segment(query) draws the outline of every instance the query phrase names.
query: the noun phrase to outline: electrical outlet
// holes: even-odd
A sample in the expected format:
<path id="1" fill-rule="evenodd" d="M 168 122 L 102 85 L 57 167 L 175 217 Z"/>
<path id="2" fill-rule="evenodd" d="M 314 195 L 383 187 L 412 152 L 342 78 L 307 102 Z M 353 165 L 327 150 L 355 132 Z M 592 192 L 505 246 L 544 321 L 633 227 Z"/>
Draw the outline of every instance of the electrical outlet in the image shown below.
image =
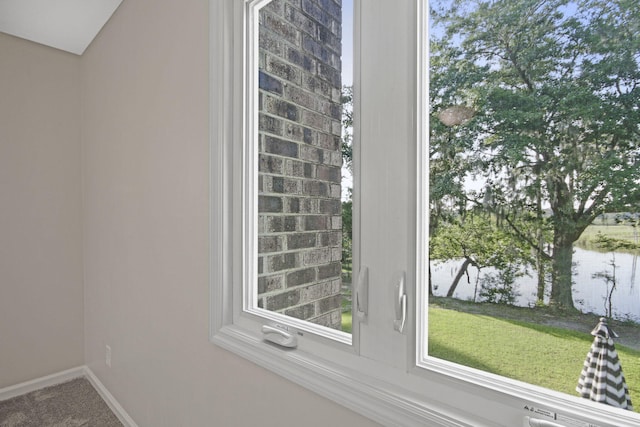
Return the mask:
<path id="1" fill-rule="evenodd" d="M 111 368 L 111 360 L 112 354 L 111 347 L 108 345 L 106 345 L 105 360 L 106 365 L 110 368 Z"/>

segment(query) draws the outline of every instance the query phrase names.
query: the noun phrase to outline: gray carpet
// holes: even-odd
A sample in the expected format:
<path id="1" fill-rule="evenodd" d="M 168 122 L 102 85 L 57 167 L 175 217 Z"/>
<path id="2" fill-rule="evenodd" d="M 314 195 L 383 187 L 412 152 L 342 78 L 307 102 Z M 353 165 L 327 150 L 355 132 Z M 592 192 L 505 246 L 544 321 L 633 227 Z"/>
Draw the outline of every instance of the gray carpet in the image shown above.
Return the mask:
<path id="1" fill-rule="evenodd" d="M 0 427 L 123 427 L 119 421 L 86 378 L 78 378 L 65 383 L 45 388 L 0 402 Z"/>

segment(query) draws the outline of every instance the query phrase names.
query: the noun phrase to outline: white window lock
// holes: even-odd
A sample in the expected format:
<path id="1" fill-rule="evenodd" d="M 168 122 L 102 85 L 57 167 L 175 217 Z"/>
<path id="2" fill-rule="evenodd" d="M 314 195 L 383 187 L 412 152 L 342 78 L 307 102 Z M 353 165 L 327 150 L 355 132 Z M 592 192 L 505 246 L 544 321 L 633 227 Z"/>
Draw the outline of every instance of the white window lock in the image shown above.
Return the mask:
<path id="1" fill-rule="evenodd" d="M 269 325 L 263 325 L 262 330 L 265 340 L 283 347 L 292 348 L 297 348 L 297 337 L 294 332 L 289 331 L 278 325 L 273 326 Z"/>

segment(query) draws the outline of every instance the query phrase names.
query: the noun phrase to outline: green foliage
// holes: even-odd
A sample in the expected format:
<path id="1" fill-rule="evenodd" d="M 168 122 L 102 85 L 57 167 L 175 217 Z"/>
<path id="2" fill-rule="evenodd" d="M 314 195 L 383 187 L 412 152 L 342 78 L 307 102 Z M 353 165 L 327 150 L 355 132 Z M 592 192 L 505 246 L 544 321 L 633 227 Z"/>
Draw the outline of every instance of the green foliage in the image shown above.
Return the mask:
<path id="1" fill-rule="evenodd" d="M 352 171 L 353 163 L 353 86 L 343 86 L 341 95 L 342 113 L 342 128 L 341 149 L 343 161 L 349 171 Z M 352 281 L 353 256 L 352 251 L 352 231 L 353 227 L 352 222 L 352 189 L 348 188 L 348 200 L 342 202 L 342 272 L 343 284 L 350 284 Z M 350 288 L 347 291 L 343 286 L 342 299 L 342 330 L 351 334 L 352 326 L 352 300 Z"/>
<path id="2" fill-rule="evenodd" d="M 341 95 L 342 113 L 342 137 L 341 148 L 343 161 L 349 170 L 352 171 L 353 155 L 353 86 L 343 86 Z M 352 191 L 350 187 L 348 190 L 348 201 L 342 202 L 342 260 L 343 268 L 346 268 L 350 275 L 352 266 Z"/>
<path id="3" fill-rule="evenodd" d="M 474 266 L 482 268 L 490 266 L 500 269 L 515 265 L 525 265 L 532 262 L 528 245 L 494 224 L 489 215 L 470 215 L 463 221 L 450 222 L 441 224 L 435 235 L 431 236 L 430 245 L 430 254 L 432 259 L 439 260 L 446 260 L 460 258 L 473 258 Z"/>
<path id="4" fill-rule="evenodd" d="M 342 261 L 343 269 L 347 269 L 350 275 L 353 261 L 352 256 L 352 201 L 348 201 L 342 202 Z"/>
<path id="5" fill-rule="evenodd" d="M 527 243 L 509 233 L 504 229 L 497 226 L 489 215 L 471 213 L 463 220 L 458 219 L 454 221 L 440 224 L 435 233 L 430 240 L 430 257 L 435 260 L 466 259 L 449 288 L 447 297 L 453 294 L 463 274 L 470 264 L 479 270 L 488 267 L 493 267 L 497 272 L 493 274 L 486 275 L 480 280 L 482 287 L 481 297 L 486 300 L 509 304 L 513 303 L 517 295 L 515 288 L 515 279 L 525 274 L 527 267 L 533 262 L 530 249 Z"/>
<path id="6" fill-rule="evenodd" d="M 520 295 L 516 288 L 516 278 L 523 276 L 522 271 L 517 268 L 517 265 L 509 265 L 495 273 L 486 274 L 481 280 L 481 289 L 479 295 L 481 301 L 490 303 L 501 304 L 507 304 L 511 305 L 515 303 L 517 297 Z"/>
<path id="7" fill-rule="evenodd" d="M 341 150 L 344 163 L 349 170 L 352 171 L 353 163 L 353 86 L 343 86 L 341 97 L 342 113 L 341 117 L 342 125 Z"/>
<path id="8" fill-rule="evenodd" d="M 436 109 L 451 105 L 472 106 L 477 113 L 469 125 L 447 128 L 437 122 L 435 111 L 431 115 L 433 152 L 432 161 L 432 220 L 437 226 L 443 212 L 442 201 L 449 201 L 448 211 L 460 214 L 483 195 L 466 191 L 461 184 L 466 176 L 484 176 L 492 196 L 483 198 L 494 213 L 530 212 L 541 230 L 547 221 L 553 229 L 553 243 L 558 252 L 553 253 L 552 273 L 553 279 L 552 302 L 573 308 L 571 289 L 571 246 L 600 212 L 629 210 L 640 202 L 640 60 L 640 19 L 635 1 L 621 0 L 606 2 L 594 0 L 481 0 L 472 3 L 461 0 L 432 2 L 432 20 L 437 31 L 432 31 L 431 100 Z M 531 233 L 519 230 L 517 234 L 538 250 L 541 246 Z M 551 215 L 547 219 L 540 208 L 550 206 Z"/>

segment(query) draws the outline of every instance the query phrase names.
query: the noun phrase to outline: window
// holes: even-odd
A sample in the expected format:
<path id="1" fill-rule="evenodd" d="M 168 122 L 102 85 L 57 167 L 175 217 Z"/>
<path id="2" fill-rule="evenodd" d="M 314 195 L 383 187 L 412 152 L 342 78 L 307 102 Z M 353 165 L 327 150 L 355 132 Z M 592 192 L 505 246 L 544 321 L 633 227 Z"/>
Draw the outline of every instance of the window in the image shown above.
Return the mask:
<path id="1" fill-rule="evenodd" d="M 258 156 L 258 178 L 257 247 L 257 286 L 247 292 L 255 298 L 248 308 L 252 310 L 262 309 L 342 332 L 342 306 L 349 303 L 350 288 L 348 280 L 342 280 L 343 265 L 341 261 L 343 249 L 341 186 L 342 144 L 341 9 L 339 3 L 310 1 L 303 3 L 273 1 L 258 9 L 258 33 L 252 35 L 253 43 L 249 50 L 257 51 L 258 97 L 258 129 L 253 130 Z M 334 334 L 347 342 L 350 337 Z"/>
<path id="2" fill-rule="evenodd" d="M 639 255 L 635 229 L 637 218 L 639 172 L 636 159 L 640 148 L 638 137 L 638 85 L 640 81 L 639 48 L 625 41 L 638 38 L 636 15 L 625 2 L 534 2 L 522 1 L 465 3 L 455 9 L 449 0 L 432 0 L 430 116 L 431 204 L 431 292 L 439 297 L 433 298 L 429 329 L 430 355 L 575 395 L 577 366 L 593 338 L 588 334 L 604 315 L 620 334 L 619 359 L 633 398 L 640 381 L 637 371 L 638 314 L 634 259 Z M 454 323 L 460 345 L 444 339 L 454 333 Z M 461 326 L 467 322 L 471 325 L 467 337 Z M 460 312 L 441 309 L 454 305 Z"/>
<path id="3" fill-rule="evenodd" d="M 285 186 L 285 177 L 269 171 L 269 187 L 259 183 L 260 101 L 264 106 L 265 92 L 281 83 L 269 80 L 255 44 L 259 37 L 261 20 L 271 19 L 284 32 L 296 17 L 302 25 L 313 7 L 327 10 L 348 1 L 227 0 L 211 1 L 212 55 L 212 116 L 211 305 L 212 341 L 385 425 L 488 426 L 522 426 L 531 417 L 549 421 L 548 414 L 557 414 L 551 425 L 636 426 L 639 418 L 631 412 L 597 406 L 591 402 L 431 357 L 428 353 L 428 244 L 429 178 L 427 74 L 428 68 L 427 1 L 354 0 L 354 188 L 354 272 L 361 272 L 353 298 L 362 304 L 354 309 L 354 327 L 352 335 L 309 321 L 323 313 L 296 317 L 259 302 L 260 255 L 259 192 L 276 187 Z M 264 325 L 278 329 L 297 342 L 288 348 L 265 343 Z M 286 13 L 287 5 L 301 5 L 302 13 L 292 12 Z M 290 196 L 279 196 L 276 205 L 291 203 Z M 292 274 L 305 269 L 291 266 Z M 321 265 L 313 265 L 315 278 Z"/>

